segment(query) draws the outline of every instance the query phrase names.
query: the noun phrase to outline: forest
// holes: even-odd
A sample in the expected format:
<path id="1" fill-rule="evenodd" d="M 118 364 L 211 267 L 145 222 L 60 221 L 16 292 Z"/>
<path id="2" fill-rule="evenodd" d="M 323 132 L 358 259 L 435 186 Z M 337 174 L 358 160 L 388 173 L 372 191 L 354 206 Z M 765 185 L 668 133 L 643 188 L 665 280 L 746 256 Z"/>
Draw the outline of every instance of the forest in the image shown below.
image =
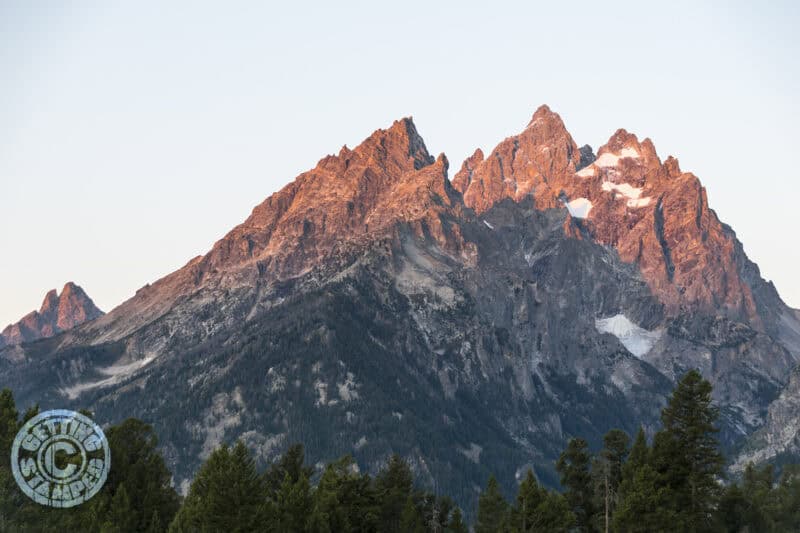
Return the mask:
<path id="1" fill-rule="evenodd" d="M 542 486 L 531 469 L 520 481 L 515 494 L 504 494 L 493 476 L 487 480 L 474 509 L 461 510 L 448 495 L 437 494 L 417 480 L 410 466 L 398 455 L 387 458 L 384 468 L 374 476 L 362 472 L 348 455 L 317 469 L 305 463 L 303 444 L 291 445 L 282 456 L 261 471 L 248 448 L 241 442 L 225 444 L 213 451 L 198 471 L 185 497 L 177 493 L 152 426 L 133 418 L 104 430 L 111 450 L 111 468 L 106 483 L 97 495 L 79 506 L 66 509 L 49 508 L 33 502 L 18 489 L 8 461 L 0 462 L 0 531 L 27 532 L 254 532 L 468 532 L 484 533 L 551 532 L 779 532 L 800 531 L 800 466 L 784 464 L 779 474 L 772 465 L 750 466 L 735 476 L 727 473 L 716 435 L 718 412 L 712 401 L 712 386 L 696 371 L 689 371 L 677 384 L 661 414 L 661 427 L 649 438 L 642 428 L 632 437 L 617 428 L 607 431 L 600 450 L 591 450 L 585 439 L 571 438 L 555 466 L 560 478 L 560 488 Z M 19 413 L 11 390 L 0 391 L 0 448 L 9 457 L 13 440 L 24 423 L 39 412 L 36 406 Z"/>

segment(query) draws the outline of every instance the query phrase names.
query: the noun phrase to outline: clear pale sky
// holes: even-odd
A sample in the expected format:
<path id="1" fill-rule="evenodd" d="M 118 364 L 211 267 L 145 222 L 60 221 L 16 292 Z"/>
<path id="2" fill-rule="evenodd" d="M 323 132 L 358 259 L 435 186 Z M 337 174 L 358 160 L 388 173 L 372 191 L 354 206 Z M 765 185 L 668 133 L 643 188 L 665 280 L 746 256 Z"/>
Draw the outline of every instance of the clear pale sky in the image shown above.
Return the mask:
<path id="1" fill-rule="evenodd" d="M 578 143 L 600 147 L 619 126 L 653 140 L 662 158 L 676 154 L 683 169 L 695 172 L 706 186 L 711 207 L 736 230 L 747 252 L 790 305 L 800 308 L 800 248 L 797 243 L 800 167 L 796 153 L 800 140 L 800 9 L 797 2 L 660 2 L 536 2 L 330 2 L 55 2 L 1 1 L 0 12 L 0 328 L 39 306 L 46 291 L 72 280 L 82 286 L 103 310 L 110 310 L 142 286 L 182 266 L 247 217 L 256 204 L 345 143 L 351 146 L 398 117 L 412 115 L 431 152 L 448 154 L 452 174 L 476 147 L 489 150 L 504 137 L 522 131 L 536 107 L 545 102 L 561 115 Z"/>

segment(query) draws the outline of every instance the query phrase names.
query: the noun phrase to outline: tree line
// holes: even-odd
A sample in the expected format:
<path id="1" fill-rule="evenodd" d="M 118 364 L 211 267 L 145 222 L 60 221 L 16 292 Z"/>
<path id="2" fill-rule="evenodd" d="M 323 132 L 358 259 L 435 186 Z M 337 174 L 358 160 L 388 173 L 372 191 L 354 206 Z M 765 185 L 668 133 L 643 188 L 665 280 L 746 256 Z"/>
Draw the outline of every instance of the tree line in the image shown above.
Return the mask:
<path id="1" fill-rule="evenodd" d="M 529 469 L 517 487 L 515 498 L 507 500 L 495 478 L 491 476 L 480 495 L 471 529 L 461 509 L 447 496 L 438 495 L 419 487 L 408 464 L 395 454 L 375 477 L 359 471 L 355 462 L 347 456 L 326 465 L 321 473 L 305 463 L 303 445 L 293 445 L 264 471 L 259 471 L 251 453 L 242 442 L 217 448 L 199 469 L 184 499 L 176 493 L 152 427 L 133 418 L 106 429 L 113 464 L 102 490 L 86 503 L 70 509 L 53 509 L 31 502 L 17 487 L 7 461 L 0 463 L 0 531 L 165 532 L 390 532 L 510 533 L 527 532 L 642 532 L 665 531 L 713 532 L 800 531 L 800 467 L 786 466 L 777 479 L 772 466 L 748 466 L 738 480 L 725 482 L 723 458 L 716 437 L 718 412 L 711 402 L 711 385 L 696 371 L 689 371 L 677 385 L 661 414 L 661 427 L 649 441 L 641 428 L 632 442 L 627 433 L 614 428 L 605 435 L 602 449 L 592 454 L 585 439 L 572 438 L 555 465 L 564 492 L 551 490 L 540 485 L 533 471 Z M 0 450 L 8 455 L 18 429 L 39 411 L 37 406 L 19 414 L 10 390 L 0 391 Z"/>

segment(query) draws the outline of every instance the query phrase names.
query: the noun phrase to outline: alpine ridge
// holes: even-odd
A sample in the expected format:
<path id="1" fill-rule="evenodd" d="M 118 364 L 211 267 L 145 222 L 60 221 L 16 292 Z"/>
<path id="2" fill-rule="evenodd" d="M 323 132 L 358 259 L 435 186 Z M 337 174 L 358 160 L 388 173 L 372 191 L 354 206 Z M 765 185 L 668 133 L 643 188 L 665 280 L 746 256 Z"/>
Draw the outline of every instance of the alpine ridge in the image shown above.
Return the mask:
<path id="1" fill-rule="evenodd" d="M 410 117 L 376 131 L 354 149 L 344 146 L 255 207 L 248 218 L 184 267 L 147 286 L 107 314 L 51 338 L 0 350 L 0 386 L 12 386 L 20 402 L 89 407 L 104 421 L 136 416 L 155 425 L 178 486 L 190 479 L 200 462 L 219 444 L 241 438 L 264 463 L 295 442 L 305 442 L 314 462 L 351 453 L 362 469 L 376 472 L 392 452 L 405 456 L 422 479 L 436 479 L 468 509 L 490 472 L 507 488 L 530 466 L 545 484 L 557 484 L 552 462 L 571 435 L 587 436 L 594 445 L 611 426 L 635 433 L 640 425 L 651 432 L 671 386 L 687 369 L 698 368 L 712 383 L 721 414 L 721 439 L 733 463 L 742 451 L 765 460 L 792 449 L 764 436 L 795 400 L 800 349 L 800 319 L 747 257 L 734 232 L 711 211 L 703 185 L 671 156 L 662 161 L 652 142 L 620 129 L 596 152 L 575 142 L 557 113 L 542 105 L 521 133 L 503 140 L 491 152 L 474 151 L 450 182 L 446 156 L 432 157 Z M 759 456 L 759 441 L 773 444 Z"/>

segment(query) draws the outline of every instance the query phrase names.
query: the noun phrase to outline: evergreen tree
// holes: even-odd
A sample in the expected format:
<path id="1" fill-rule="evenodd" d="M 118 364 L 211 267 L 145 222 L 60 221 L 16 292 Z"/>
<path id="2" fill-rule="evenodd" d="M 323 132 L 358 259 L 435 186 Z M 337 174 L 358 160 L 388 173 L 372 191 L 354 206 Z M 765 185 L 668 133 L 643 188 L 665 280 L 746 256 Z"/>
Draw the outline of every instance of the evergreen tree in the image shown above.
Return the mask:
<path id="1" fill-rule="evenodd" d="M 711 527 L 712 514 L 721 489 L 717 479 L 723 475 L 722 467 L 724 463 L 716 436 L 718 430 L 714 425 L 718 416 L 718 409 L 712 405 L 712 386 L 695 370 L 691 370 L 681 379 L 662 412 L 661 417 L 663 428 L 655 437 L 653 453 L 653 463 L 673 497 L 672 507 L 686 531 L 704 531 Z"/>
<path id="2" fill-rule="evenodd" d="M 126 518 L 136 531 L 145 531 L 150 525 L 155 513 L 161 522 L 167 524 L 172 520 L 179 508 L 179 498 L 171 483 L 171 475 L 157 447 L 158 439 L 152 427 L 137 419 L 129 419 L 108 429 L 106 434 L 111 451 L 111 466 L 106 483 L 101 492 L 106 493 L 114 500 L 119 487 L 124 484 L 125 496 L 130 502 L 130 517 Z"/>
<path id="3" fill-rule="evenodd" d="M 596 508 L 598 512 L 596 523 L 600 524 L 598 528 L 606 533 L 610 530 L 610 520 L 617 503 L 619 487 L 622 480 L 622 467 L 628 452 L 630 438 L 624 431 L 617 429 L 611 429 L 604 437 L 604 446 L 593 464 L 592 472 L 594 476 Z"/>
<path id="4" fill-rule="evenodd" d="M 375 480 L 375 488 L 380 508 L 380 518 L 381 530 L 388 533 L 404 531 L 401 527 L 401 518 L 412 492 L 413 482 L 413 476 L 407 462 L 396 453 L 390 459 L 385 469 L 380 472 Z"/>
<path id="5" fill-rule="evenodd" d="M 200 469 L 191 486 L 187 498 L 170 527 L 170 531 L 179 532 L 207 531 L 246 532 L 258 530 L 269 520 L 265 515 L 263 479 L 257 474 L 253 461 L 245 445 L 240 440 L 232 449 L 224 445 L 213 452 Z"/>
<path id="6" fill-rule="evenodd" d="M 137 517 L 133 511 L 130 498 L 128 495 L 125 484 L 120 484 L 117 488 L 113 497 L 108 515 L 102 529 L 103 533 L 110 533 L 115 532 L 124 533 L 144 530 L 137 527 Z"/>
<path id="7" fill-rule="evenodd" d="M 353 458 L 346 456 L 326 467 L 314 495 L 314 506 L 310 521 L 311 531 L 375 531 L 378 526 L 378 511 L 370 476 L 358 474 Z"/>
<path id="8" fill-rule="evenodd" d="M 671 504 L 673 499 L 668 488 L 664 486 L 658 473 L 649 464 L 645 464 L 636 469 L 629 470 L 631 477 L 623 481 L 624 493 L 613 516 L 612 521 L 614 531 L 629 533 L 648 533 L 656 531 L 663 532 L 682 531 L 683 527 L 676 519 L 676 514 Z"/>
<path id="9" fill-rule="evenodd" d="M 780 531 L 800 531 L 800 465 L 785 465 L 783 469 L 779 483 L 775 490 L 776 498 L 776 528 Z"/>
<path id="10" fill-rule="evenodd" d="M 272 505 L 267 503 L 269 511 L 267 513 L 276 530 L 281 531 L 305 531 L 307 521 L 313 509 L 313 502 L 309 480 L 306 476 L 305 472 L 301 472 L 299 480 L 293 481 L 291 475 L 287 473 Z"/>
<path id="11" fill-rule="evenodd" d="M 561 477 L 561 485 L 566 488 L 566 498 L 576 519 L 576 527 L 582 531 L 593 531 L 592 519 L 594 512 L 592 480 L 589 467 L 591 459 L 587 443 L 584 439 L 576 438 L 570 440 L 566 449 L 559 458 L 555 466 Z"/>
<path id="12" fill-rule="evenodd" d="M 313 468 L 304 465 L 304 448 L 302 444 L 294 444 L 283 454 L 279 460 L 271 465 L 263 476 L 268 493 L 274 496 L 279 490 L 284 483 L 287 475 L 291 484 L 295 484 L 303 477 L 310 479 L 313 473 Z"/>
<path id="13" fill-rule="evenodd" d="M 414 501 L 411 497 L 408 497 L 401 513 L 399 527 L 398 531 L 410 533 L 423 533 L 425 530 L 424 520 L 420 513 L 418 508 Z"/>
<path id="14" fill-rule="evenodd" d="M 550 492 L 539 486 L 531 469 L 527 471 L 526 477 L 520 485 L 514 506 L 511 510 L 510 523 L 513 533 L 544 532 L 566 532 L 574 525 L 575 519 L 566 500 L 562 495 Z"/>
<path id="15" fill-rule="evenodd" d="M 19 508 L 22 504 L 22 495 L 14 481 L 10 466 L 7 460 L 1 460 L 0 465 L 0 531 L 12 530 L 11 526 Z M 0 391 L 0 452 L 3 458 L 10 457 L 12 444 L 19 427 L 18 414 L 12 392 L 7 388 Z"/>
<path id="16" fill-rule="evenodd" d="M 490 476 L 486 488 L 479 497 L 478 513 L 475 528 L 475 533 L 494 533 L 503 531 L 507 522 L 508 508 L 508 504 L 501 492 L 497 481 L 494 476 Z"/>

